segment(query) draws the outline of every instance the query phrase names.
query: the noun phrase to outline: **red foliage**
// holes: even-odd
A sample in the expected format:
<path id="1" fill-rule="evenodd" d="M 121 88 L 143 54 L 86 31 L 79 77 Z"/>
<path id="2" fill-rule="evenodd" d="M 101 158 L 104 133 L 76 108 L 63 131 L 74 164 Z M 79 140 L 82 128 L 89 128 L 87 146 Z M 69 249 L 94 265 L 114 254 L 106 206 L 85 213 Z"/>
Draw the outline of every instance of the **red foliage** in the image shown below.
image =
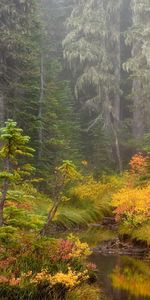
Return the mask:
<path id="1" fill-rule="evenodd" d="M 69 255 L 71 255 L 74 244 L 74 243 L 68 240 L 66 240 L 60 239 L 58 243 L 58 248 L 55 254 L 52 258 L 53 262 L 55 262 L 61 260 L 68 260 L 72 257 Z"/>

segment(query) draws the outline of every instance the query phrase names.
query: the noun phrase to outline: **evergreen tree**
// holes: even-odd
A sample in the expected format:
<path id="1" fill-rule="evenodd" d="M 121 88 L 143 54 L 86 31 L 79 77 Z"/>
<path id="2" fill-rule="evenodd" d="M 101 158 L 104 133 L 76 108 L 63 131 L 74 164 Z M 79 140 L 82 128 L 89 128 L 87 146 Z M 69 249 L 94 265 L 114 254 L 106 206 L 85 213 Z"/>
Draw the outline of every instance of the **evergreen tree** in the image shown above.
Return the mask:
<path id="1" fill-rule="evenodd" d="M 95 127 L 100 121 L 104 128 L 107 136 L 114 136 L 114 142 L 116 150 L 116 154 L 120 171 L 122 170 L 122 166 L 119 143 L 118 140 L 118 130 L 120 118 L 120 1 L 106 1 L 92 0 L 85 1 L 83 0 L 76 3 L 76 5 L 70 17 L 67 21 L 67 25 L 68 33 L 63 43 L 64 47 L 64 56 L 73 72 L 76 83 L 75 84 L 75 91 L 76 97 L 81 105 L 82 109 L 87 110 L 89 113 L 87 131 L 91 130 L 94 126 Z"/>
<path id="2" fill-rule="evenodd" d="M 4 221 L 3 218 L 3 212 L 5 203 L 10 182 L 15 181 L 19 181 L 25 176 L 29 175 L 34 169 L 29 163 L 25 163 L 23 162 L 23 158 L 19 161 L 19 157 L 32 157 L 34 152 L 33 148 L 32 148 L 28 146 L 27 145 L 30 139 L 29 136 L 27 136 L 23 135 L 23 130 L 19 128 L 17 128 L 17 123 L 11 120 L 7 120 L 9 121 L 5 122 L 5 127 L 1 128 L 0 131 L 0 139 L 1 143 L 0 154 L 0 159 L 2 162 L 2 167 L 3 169 L 1 173 L 0 171 L 0 178 L 2 181 L 2 190 L 0 200 L 0 226 L 2 226 Z"/>
<path id="3" fill-rule="evenodd" d="M 126 43 L 132 46 L 132 51 L 131 56 L 128 60 L 124 65 L 124 69 L 129 72 L 130 76 L 132 80 L 132 92 L 131 96 L 132 102 L 133 121 L 132 125 L 133 131 L 133 136 L 135 139 L 139 139 L 143 138 L 144 133 L 150 130 L 150 122 L 149 118 L 150 108 L 150 89 L 149 85 L 150 71 L 150 1 L 148 0 L 131 0 L 132 18 L 132 25 L 127 32 L 126 37 Z"/>
<path id="4" fill-rule="evenodd" d="M 67 1 L 61 2 L 43 0 L 39 2 L 39 12 L 41 20 L 42 33 L 41 46 L 41 90 L 39 102 L 39 110 L 38 119 L 39 123 L 38 130 L 39 133 L 38 138 L 38 165 L 42 172 L 49 175 L 50 168 L 52 172 L 56 165 L 64 159 L 79 158 L 77 143 L 77 136 L 79 136 L 78 121 L 74 113 L 73 99 L 69 83 L 63 67 L 62 46 L 62 40 L 64 36 L 65 29 L 63 25 L 69 10 L 70 10 L 70 5 Z"/>
<path id="5" fill-rule="evenodd" d="M 4 1 L 2 0 L 0 5 L 1 23 L 1 36 L 0 40 L 1 54 L 0 64 L 1 70 L 0 86 L 1 92 L 0 104 L 1 108 L 1 122 L 8 118 L 12 118 L 17 121 L 22 128 L 32 136 L 34 136 L 34 141 L 36 140 L 37 114 L 38 109 L 37 100 L 39 92 L 39 78 L 40 74 L 39 65 L 39 51 L 38 47 L 39 33 L 39 23 L 36 17 L 35 5 L 34 0 L 31 1 L 27 0 L 23 1 L 19 0 L 8 0 Z"/>

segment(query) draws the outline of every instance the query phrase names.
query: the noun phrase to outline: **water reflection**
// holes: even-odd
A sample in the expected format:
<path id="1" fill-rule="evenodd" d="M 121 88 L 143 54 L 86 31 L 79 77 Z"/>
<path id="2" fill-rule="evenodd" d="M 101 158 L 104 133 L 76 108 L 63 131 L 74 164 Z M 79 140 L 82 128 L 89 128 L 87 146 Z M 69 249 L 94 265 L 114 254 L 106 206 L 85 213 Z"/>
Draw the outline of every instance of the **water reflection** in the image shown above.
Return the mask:
<path id="1" fill-rule="evenodd" d="M 95 247 L 101 243 L 102 242 L 108 240 L 113 239 L 117 236 L 116 232 L 113 232 L 113 231 L 98 227 L 91 227 L 86 231 L 81 231 L 77 233 L 77 234 L 81 240 L 86 242 L 88 243 L 90 247 Z"/>
<path id="2" fill-rule="evenodd" d="M 131 258 L 127 257 L 122 257 L 119 264 L 117 264 L 111 275 L 112 286 L 118 289 L 122 289 L 127 291 L 132 295 L 139 297 L 139 296 L 150 297 L 150 266 L 149 266 L 145 263 L 136 259 Z"/>
<path id="3" fill-rule="evenodd" d="M 150 265 L 147 263 L 140 260 L 128 257 L 116 257 L 97 255 L 92 255 L 92 261 L 97 264 L 97 266 L 99 273 L 98 277 L 98 281 L 100 288 L 104 290 L 104 293 L 107 300 L 150 300 Z"/>

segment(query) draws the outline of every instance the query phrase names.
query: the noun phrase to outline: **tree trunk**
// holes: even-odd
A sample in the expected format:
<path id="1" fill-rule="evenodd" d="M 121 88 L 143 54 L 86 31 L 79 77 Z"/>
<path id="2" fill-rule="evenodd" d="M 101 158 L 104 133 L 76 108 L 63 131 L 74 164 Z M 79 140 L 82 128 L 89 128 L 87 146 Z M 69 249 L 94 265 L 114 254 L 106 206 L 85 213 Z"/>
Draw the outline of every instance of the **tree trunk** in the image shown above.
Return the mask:
<path id="1" fill-rule="evenodd" d="M 8 179 L 5 179 L 3 184 L 2 193 L 1 199 L 0 202 L 0 225 L 1 227 L 4 223 L 3 215 L 4 205 L 5 203 L 8 190 L 9 183 Z"/>
<path id="2" fill-rule="evenodd" d="M 139 139 L 143 138 L 144 134 L 145 121 L 144 116 L 144 109 L 143 104 L 144 106 L 145 99 L 143 99 L 142 90 L 141 77 L 139 76 L 140 72 L 135 72 L 136 76 L 133 80 L 132 88 L 133 106 L 133 134 L 134 138 L 139 140 Z M 140 39 L 136 39 L 134 42 L 132 49 L 132 58 L 135 58 L 141 55 L 143 45 Z M 133 9 L 133 26 L 141 25 L 140 24 L 139 14 L 135 11 Z M 139 66 L 137 70 L 138 71 L 140 71 L 140 66 Z M 133 74 L 134 76 L 134 71 Z"/>
<path id="3" fill-rule="evenodd" d="M 38 158 L 40 162 L 42 155 L 42 149 L 43 137 L 43 133 L 42 116 L 43 105 L 44 91 L 44 59 L 43 50 L 41 53 L 41 63 L 40 84 L 40 91 L 39 108 L 38 116 L 39 122 L 39 141 Z"/>
<path id="4" fill-rule="evenodd" d="M 114 94 L 114 98 L 113 109 L 116 125 L 117 130 L 119 126 L 120 116 L 120 84 L 121 60 L 121 49 L 120 42 L 121 44 L 120 33 L 120 10 L 121 9 L 119 8 L 114 15 L 114 20 L 116 31 L 118 35 L 118 39 L 116 39 L 114 46 L 113 44 L 113 49 L 112 49 L 115 55 L 114 54 L 114 59 L 112 58 L 113 63 L 114 67 L 115 78 L 116 82 L 116 90 Z M 120 7 L 120 4 L 119 6 Z"/>
<path id="5" fill-rule="evenodd" d="M 5 119 L 4 106 L 4 97 L 2 93 L 0 91 L 0 124 L 2 124 L 3 123 Z"/>
<path id="6" fill-rule="evenodd" d="M 47 233 L 50 226 L 52 222 L 52 220 L 53 220 L 58 208 L 61 201 L 61 199 L 59 200 L 55 203 L 54 204 L 52 208 L 49 213 L 47 221 L 42 229 L 40 233 L 41 233 L 42 236 L 45 236 Z"/>
<path id="7" fill-rule="evenodd" d="M 4 207 L 7 195 L 9 184 L 9 179 L 7 178 L 5 178 L 3 182 L 2 193 L 0 201 L 0 225 L 1 227 L 4 223 L 4 220 L 3 215 Z M 8 157 L 5 161 L 5 165 L 4 170 L 7 172 L 11 171 L 10 170 L 10 162 Z"/>
<path id="8" fill-rule="evenodd" d="M 142 106 L 142 100 L 140 96 L 140 89 L 142 88 L 141 85 L 140 81 L 135 79 L 133 82 L 133 89 L 132 87 L 133 99 L 134 103 L 133 104 L 133 135 L 135 139 L 142 139 L 144 135 L 144 119 L 143 114 L 144 114 Z M 138 96 L 137 91 L 139 91 L 139 95 Z"/>
<path id="9" fill-rule="evenodd" d="M 119 171 L 121 173 L 123 172 L 123 168 L 121 155 L 120 150 L 119 140 L 118 138 L 117 129 L 116 129 L 114 124 L 112 122 L 112 128 L 115 140 L 116 155 L 117 156 Z"/>

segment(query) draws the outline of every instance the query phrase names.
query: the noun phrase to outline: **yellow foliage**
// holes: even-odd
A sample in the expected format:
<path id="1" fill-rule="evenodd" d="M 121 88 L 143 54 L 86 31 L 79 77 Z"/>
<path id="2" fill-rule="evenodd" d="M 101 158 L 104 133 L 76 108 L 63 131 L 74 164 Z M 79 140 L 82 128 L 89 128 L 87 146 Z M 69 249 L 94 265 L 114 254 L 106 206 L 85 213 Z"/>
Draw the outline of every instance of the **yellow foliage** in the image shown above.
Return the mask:
<path id="1" fill-rule="evenodd" d="M 85 257 L 90 255 L 93 252 L 91 252 L 89 247 L 87 243 L 82 243 L 78 238 L 75 242 L 74 247 L 71 254 L 71 257 L 78 257 L 85 256 Z"/>
<path id="2" fill-rule="evenodd" d="M 72 271 L 70 267 L 68 269 L 68 273 L 59 272 L 54 275 L 49 274 L 47 269 L 42 270 L 41 272 L 36 274 L 36 275 L 32 280 L 31 278 L 30 283 L 34 283 L 36 284 L 46 281 L 51 285 L 53 286 L 59 283 L 65 285 L 66 287 L 66 288 L 70 289 L 77 286 L 82 282 L 88 279 L 89 278 L 88 273 L 88 272 L 86 269 L 84 272 L 80 272 Z"/>
<path id="3" fill-rule="evenodd" d="M 113 195 L 112 204 L 115 208 L 116 218 L 119 220 L 123 218 L 130 221 L 131 219 L 134 220 L 135 224 L 139 224 L 143 222 L 144 220 L 150 216 L 150 185 L 146 186 L 148 187 L 127 188 L 127 187 L 122 189 L 118 192 Z"/>
<path id="4" fill-rule="evenodd" d="M 82 175 L 78 172 L 75 165 L 70 161 L 67 160 L 62 162 L 64 163 L 59 167 L 58 167 L 55 169 L 56 173 L 60 176 L 61 174 L 61 176 L 65 182 L 66 183 L 71 180 L 77 180 L 82 179 Z"/>
<path id="5" fill-rule="evenodd" d="M 111 197 L 114 192 L 115 191 L 123 185 L 123 179 L 120 177 L 112 176 L 106 177 L 102 177 L 101 181 L 97 181 L 91 176 L 87 176 L 82 183 L 79 184 L 74 187 L 70 190 L 70 195 L 75 198 L 81 200 L 84 204 L 84 202 L 88 201 L 92 202 L 95 206 L 97 208 L 102 212 L 107 211 L 109 210 L 111 203 Z"/>
<path id="6" fill-rule="evenodd" d="M 101 197 L 106 193 L 108 188 L 111 185 L 109 184 L 105 184 L 98 182 L 93 179 L 93 177 L 87 177 L 85 182 L 73 188 L 72 187 L 71 194 L 72 194 L 77 197 L 81 199 L 81 200 L 85 200 L 87 199 L 91 200 L 95 202 L 100 201 Z"/>

